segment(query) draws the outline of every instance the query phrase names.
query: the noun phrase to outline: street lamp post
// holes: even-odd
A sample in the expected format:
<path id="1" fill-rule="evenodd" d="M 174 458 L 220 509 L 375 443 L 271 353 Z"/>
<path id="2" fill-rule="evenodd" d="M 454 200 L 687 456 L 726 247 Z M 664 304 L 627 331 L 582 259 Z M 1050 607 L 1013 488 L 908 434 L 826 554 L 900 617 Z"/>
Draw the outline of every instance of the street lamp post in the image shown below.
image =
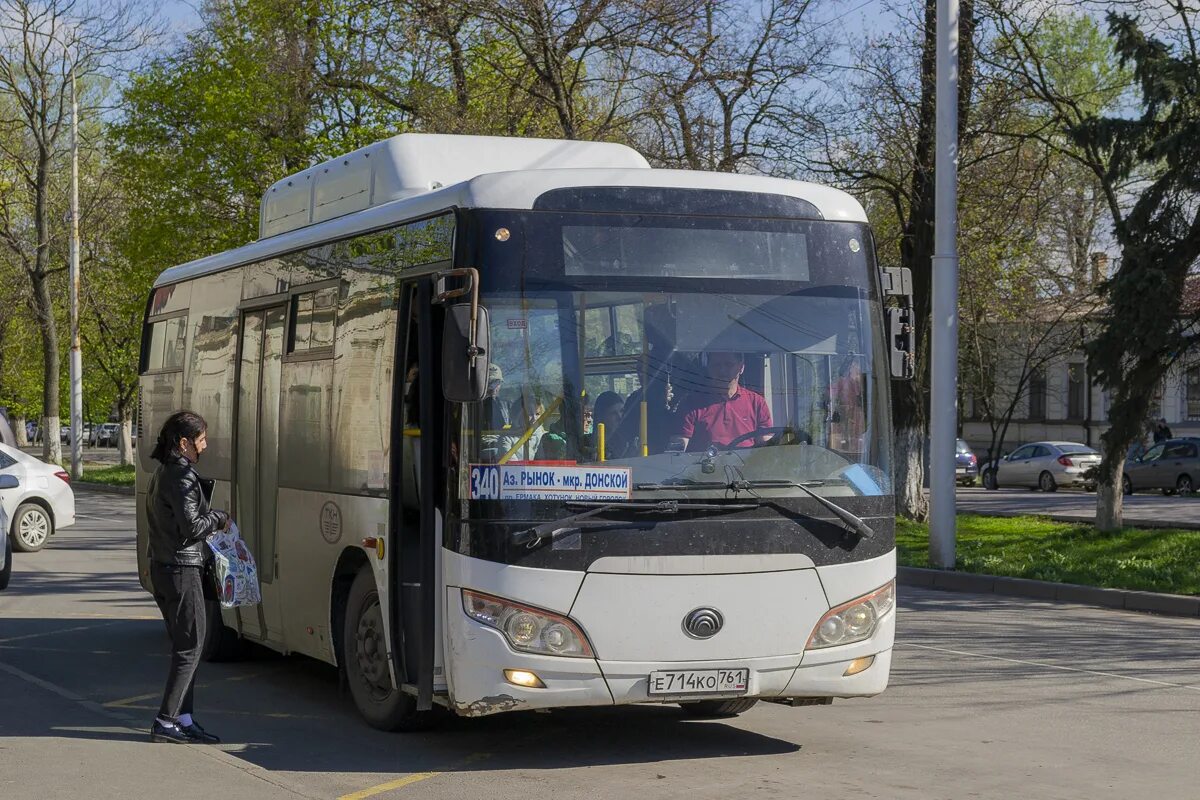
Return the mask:
<path id="1" fill-rule="evenodd" d="M 71 474 L 74 480 L 82 479 L 82 438 L 83 434 L 82 413 L 82 366 L 79 321 L 79 302 L 80 280 L 79 247 L 78 144 L 78 109 L 74 65 L 70 73 L 72 118 L 71 137 L 71 157 L 72 163 L 71 186 L 71 210 L 70 263 L 69 270 L 71 343 L 69 369 L 70 386 Z"/>
<path id="2" fill-rule="evenodd" d="M 935 251 L 933 259 L 931 348 L 930 481 L 931 504 L 929 557 L 933 566 L 951 570 L 955 564 L 956 536 L 955 459 L 957 426 L 958 318 L 958 258 L 957 254 L 958 62 L 959 0 L 938 0 L 936 27 L 935 220 Z"/>

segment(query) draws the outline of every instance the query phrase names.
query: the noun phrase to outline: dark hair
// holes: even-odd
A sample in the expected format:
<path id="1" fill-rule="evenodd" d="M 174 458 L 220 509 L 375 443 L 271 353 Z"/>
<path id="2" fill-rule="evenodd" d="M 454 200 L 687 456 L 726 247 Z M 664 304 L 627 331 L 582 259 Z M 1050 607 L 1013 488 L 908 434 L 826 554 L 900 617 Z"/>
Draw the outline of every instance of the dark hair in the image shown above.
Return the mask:
<path id="1" fill-rule="evenodd" d="M 199 414 L 186 410 L 181 410 L 172 414 L 164 423 L 161 429 L 156 443 L 150 457 L 164 464 L 169 457 L 179 455 L 179 439 L 184 438 L 194 440 L 207 431 L 207 423 Z"/>
<path id="2" fill-rule="evenodd" d="M 610 408 L 618 406 L 624 403 L 623 398 L 615 392 L 609 391 L 604 391 L 597 399 L 594 406 L 593 412 L 596 417 L 603 416 L 606 411 Z"/>

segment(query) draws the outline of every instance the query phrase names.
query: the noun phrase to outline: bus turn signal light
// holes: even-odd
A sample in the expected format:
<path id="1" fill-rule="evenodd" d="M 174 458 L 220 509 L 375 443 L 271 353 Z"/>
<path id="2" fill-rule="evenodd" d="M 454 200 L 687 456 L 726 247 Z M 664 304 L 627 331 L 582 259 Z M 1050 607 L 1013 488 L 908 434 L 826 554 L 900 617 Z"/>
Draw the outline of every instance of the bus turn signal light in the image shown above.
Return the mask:
<path id="1" fill-rule="evenodd" d="M 854 659 L 847 668 L 843 674 L 844 678 L 861 673 L 870 667 L 873 663 L 874 659 L 874 655 Z"/>

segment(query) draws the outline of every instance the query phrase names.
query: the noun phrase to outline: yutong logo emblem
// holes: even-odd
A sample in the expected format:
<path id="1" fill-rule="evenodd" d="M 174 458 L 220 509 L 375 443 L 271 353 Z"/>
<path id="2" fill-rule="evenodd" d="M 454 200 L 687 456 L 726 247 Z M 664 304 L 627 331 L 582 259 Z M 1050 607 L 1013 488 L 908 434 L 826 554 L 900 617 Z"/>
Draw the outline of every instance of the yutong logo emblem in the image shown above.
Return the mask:
<path id="1" fill-rule="evenodd" d="M 722 614 L 714 608 L 701 607 L 690 612 L 683 619 L 683 630 L 689 637 L 697 639 L 705 639 L 710 638 L 720 631 L 724 622 Z"/>

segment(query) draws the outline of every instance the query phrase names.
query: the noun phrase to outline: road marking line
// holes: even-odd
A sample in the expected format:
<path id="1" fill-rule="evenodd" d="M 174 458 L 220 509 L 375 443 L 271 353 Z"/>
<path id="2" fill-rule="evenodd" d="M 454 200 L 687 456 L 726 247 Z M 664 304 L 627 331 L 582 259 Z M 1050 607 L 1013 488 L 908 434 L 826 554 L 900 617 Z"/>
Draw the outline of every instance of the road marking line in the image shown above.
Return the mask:
<path id="1" fill-rule="evenodd" d="M 442 772 L 424 772 L 411 774 L 403 778 L 384 783 L 356 792 L 339 796 L 338 800 L 362 800 L 379 794 L 406 786 L 438 776 Z"/>
<path id="2" fill-rule="evenodd" d="M 115 700 L 103 703 L 104 707 L 128 707 L 130 704 L 144 700 L 153 699 L 161 696 L 161 693 L 150 693 L 137 696 Z"/>
<path id="3" fill-rule="evenodd" d="M 25 652 L 66 653 L 64 654 L 110 656 L 119 655 L 123 656 L 138 655 L 145 658 L 169 658 L 169 654 L 163 653 L 134 654 L 126 651 L 84 650 L 68 648 L 56 648 L 19 645 L 10 645 L 0 644 L 0 650 L 11 650 Z"/>
<path id="4" fill-rule="evenodd" d="M 124 620 L 116 620 L 98 625 L 87 625 L 23 635 L 0 639 L 0 644 L 5 644 L 16 641 L 28 640 L 29 639 L 88 630 L 92 630 L 118 624 Z"/>
<path id="5" fill-rule="evenodd" d="M 133 620 L 137 621 L 148 620 L 162 620 L 162 615 L 137 615 L 117 617 L 110 613 L 73 612 L 66 614 L 40 614 L 36 617 L 26 617 L 22 619 L 61 619 L 65 620 L 84 619 L 104 619 L 119 622 Z M 15 619 L 18 617 L 10 616 L 9 619 Z"/>
<path id="6" fill-rule="evenodd" d="M 1043 667 L 1062 671 L 1087 674 L 1103 677 L 1122 679 L 1165 687 L 1183 689 L 1200 692 L 1200 686 L 1174 683 L 1170 682 L 1081 668 L 1058 665 L 1028 660 L 1003 657 L 953 649 L 936 647 L 906 642 L 897 642 L 895 646 L 917 648 L 921 649 L 974 657 L 1011 663 Z"/>
<path id="7" fill-rule="evenodd" d="M 329 716 L 302 714 L 293 714 L 289 713 L 223 709 L 206 706 L 202 712 L 206 716 L 210 714 L 219 715 L 237 715 L 258 718 L 289 719 L 328 720 Z M 137 710 L 158 711 L 160 706 L 131 705 L 111 706 L 123 709 Z M 154 694 L 155 699 L 161 694 Z M 108 706 L 112 704 L 104 704 Z"/>

